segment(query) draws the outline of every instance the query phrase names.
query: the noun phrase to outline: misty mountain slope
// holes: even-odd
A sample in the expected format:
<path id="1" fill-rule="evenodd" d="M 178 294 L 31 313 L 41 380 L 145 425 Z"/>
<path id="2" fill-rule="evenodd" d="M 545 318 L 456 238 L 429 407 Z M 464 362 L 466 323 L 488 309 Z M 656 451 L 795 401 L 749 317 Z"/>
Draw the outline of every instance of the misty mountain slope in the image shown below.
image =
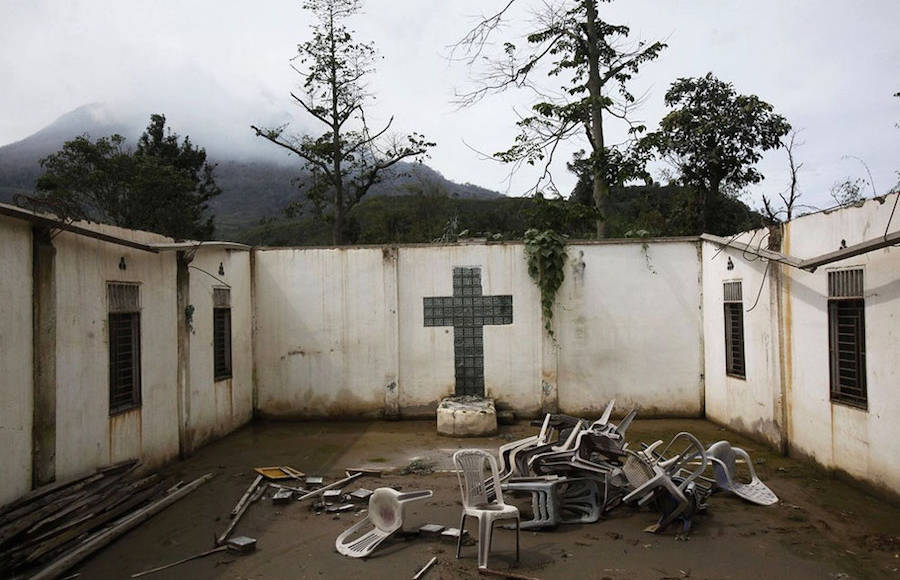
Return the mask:
<path id="1" fill-rule="evenodd" d="M 224 153 L 208 161 L 216 163 L 215 176 L 222 193 L 209 204 L 216 217 L 216 238 L 233 237 L 246 228 L 256 225 L 263 218 L 280 218 L 285 207 L 300 196 L 302 182 L 307 176 L 298 160 L 293 166 L 286 162 L 281 152 L 272 146 L 272 159 L 247 160 L 230 158 Z M 0 202 L 11 202 L 15 194 L 32 192 L 35 180 L 41 175 L 40 159 L 58 151 L 64 142 L 86 133 L 93 139 L 118 133 L 126 137 L 126 144 L 133 146 L 143 129 L 124 122 L 101 103 L 83 106 L 63 115 L 49 125 L 23 140 L 0 147 Z M 471 184 L 459 184 L 445 178 L 437 171 L 423 164 L 399 163 L 393 172 L 386 174 L 382 182 L 372 187 L 368 196 L 403 195 L 423 193 L 462 198 L 489 199 L 503 197 L 499 193 Z M 195 143 L 209 151 L 225 151 L 228 144 L 210 143 Z M 175 132 L 184 137 L 184 132 L 173 126 Z"/>

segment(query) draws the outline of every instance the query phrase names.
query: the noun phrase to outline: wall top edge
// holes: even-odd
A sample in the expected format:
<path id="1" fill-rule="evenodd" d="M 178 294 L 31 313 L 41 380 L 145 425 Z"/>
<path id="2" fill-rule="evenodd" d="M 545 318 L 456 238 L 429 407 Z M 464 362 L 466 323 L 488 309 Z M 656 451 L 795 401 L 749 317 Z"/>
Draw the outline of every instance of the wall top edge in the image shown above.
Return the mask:
<path id="1" fill-rule="evenodd" d="M 495 241 L 480 240 L 464 242 L 444 243 L 409 243 L 387 244 L 363 244 L 340 246 L 329 245 L 309 246 L 253 246 L 253 251 L 308 250 L 349 250 L 372 249 L 407 248 L 429 248 L 452 247 L 485 246 L 523 246 L 524 242 L 520 240 L 516 241 Z M 626 238 L 613 238 L 601 240 L 568 240 L 567 245 L 574 246 L 613 245 L 679 243 L 699 243 L 702 239 L 698 236 L 682 236 L 678 237 Z"/>

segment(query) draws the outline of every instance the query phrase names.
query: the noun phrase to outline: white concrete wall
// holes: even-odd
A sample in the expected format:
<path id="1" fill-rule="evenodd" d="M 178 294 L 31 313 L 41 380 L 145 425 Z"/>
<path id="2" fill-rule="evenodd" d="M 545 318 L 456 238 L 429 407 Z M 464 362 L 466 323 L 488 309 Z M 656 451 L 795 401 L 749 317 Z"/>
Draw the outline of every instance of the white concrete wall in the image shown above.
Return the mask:
<path id="1" fill-rule="evenodd" d="M 0 447 L 3 451 L 0 474 L 0 506 L 29 490 L 31 486 L 32 450 L 33 367 L 32 362 L 32 240 L 30 223 L 0 216 L 0 320 Z"/>
<path id="2" fill-rule="evenodd" d="M 706 360 L 706 416 L 777 445 L 786 438 L 792 452 L 894 492 L 900 491 L 900 397 L 897 390 L 900 366 L 896 353 L 900 351 L 900 252 L 895 248 L 885 248 L 824 266 L 814 273 L 772 263 L 766 282 L 761 281 L 765 266 L 762 261 L 749 261 L 744 252 L 703 243 L 703 292 Z M 828 270 L 857 266 L 864 269 L 866 342 L 867 410 L 830 400 L 827 288 Z M 840 249 L 842 242 L 849 246 L 884 235 L 894 200 L 894 195 L 847 208 L 804 216 L 785 225 L 782 252 L 802 260 Z M 746 380 L 725 376 L 725 364 L 722 295 L 722 281 L 742 279 L 745 310 L 750 308 L 760 291 L 759 302 L 752 312 L 744 312 Z M 756 245 L 762 234 L 749 232 L 737 239 Z M 900 230 L 900 216 L 896 216 L 890 231 Z M 731 272 L 725 267 L 730 256 L 735 267 Z"/>
<path id="3" fill-rule="evenodd" d="M 611 397 L 619 398 L 619 411 L 632 404 L 650 414 L 702 415 L 702 321 L 700 316 L 698 245 L 692 242 L 650 242 L 645 253 L 641 242 L 570 245 L 569 275 L 558 296 L 555 323 L 558 346 L 544 336 L 537 287 L 529 277 L 522 244 L 472 244 L 342 249 L 270 249 L 257 251 L 255 271 L 257 322 L 255 340 L 259 409 L 264 415 L 285 417 L 377 415 L 396 406 L 401 417 L 431 416 L 439 400 L 455 391 L 452 327 L 424 327 L 424 297 L 452 296 L 452 268 L 460 266 L 481 266 L 484 295 L 513 295 L 513 324 L 484 327 L 485 393 L 523 414 L 538 414 L 546 397 L 542 386 L 558 390 L 558 403 L 565 412 L 597 414 Z"/>
<path id="4" fill-rule="evenodd" d="M 779 274 L 778 264 L 772 264 L 767 272 L 764 260 L 748 260 L 742 251 L 704 242 L 702 248 L 704 331 L 705 341 L 705 394 L 706 416 L 739 432 L 758 437 L 776 446 L 782 442 L 781 417 L 781 388 L 779 354 L 779 337 L 777 303 L 778 295 L 777 287 L 773 289 L 773 282 Z M 724 282 L 741 281 L 743 300 L 745 378 L 726 375 L 724 310 Z M 743 234 L 736 241 L 766 248 L 765 230 Z M 733 266 L 732 270 L 727 269 L 729 258 Z"/>
<path id="5" fill-rule="evenodd" d="M 401 413 L 405 416 L 432 416 L 441 398 L 452 395 L 455 389 L 454 346 L 454 331 L 452 327 L 425 327 L 423 298 L 428 297 L 453 296 L 452 272 L 454 267 L 481 266 L 482 295 L 513 295 L 513 324 L 484 327 L 484 354 L 485 394 L 523 413 L 536 413 L 540 406 L 542 363 L 542 325 L 539 307 L 539 291 L 528 275 L 523 246 L 519 244 L 466 245 L 406 247 L 399 249 L 399 355 L 400 365 L 399 398 Z"/>
<path id="6" fill-rule="evenodd" d="M 791 269 L 786 284 L 786 336 L 789 342 L 790 434 L 792 449 L 812 457 L 824 465 L 841 469 L 854 476 L 894 490 L 900 490 L 900 394 L 900 361 L 896 355 L 900 350 L 900 251 L 896 248 L 886 248 L 823 267 L 812 274 Z M 830 268 L 861 266 L 864 271 L 868 410 L 830 402 L 829 383 L 827 300 L 827 273 Z M 843 239 L 849 246 L 884 234 L 895 196 L 889 196 L 882 202 L 871 200 L 860 206 L 829 213 L 819 213 L 801 218 L 788 225 L 784 252 L 803 258 L 837 250 Z M 890 231 L 900 230 L 900 216 L 895 215 Z"/>
<path id="7" fill-rule="evenodd" d="M 640 242 L 569 246 L 570 259 L 554 312 L 554 323 L 559 343 L 558 384 L 560 410 L 584 416 L 597 416 L 610 399 L 616 399 L 616 412 L 624 413 L 634 406 L 641 416 L 703 416 L 703 343 L 700 296 L 700 270 L 697 242 Z"/>
<path id="8" fill-rule="evenodd" d="M 396 276 L 389 253 L 380 249 L 305 249 L 261 250 L 255 252 L 255 287 L 256 329 L 254 346 L 258 395 L 258 411 L 262 416 L 277 417 L 375 416 L 381 413 L 390 384 L 396 385 L 397 361 L 391 341 L 396 297 L 385 288 L 394 288 Z"/>
<path id="9" fill-rule="evenodd" d="M 139 457 L 149 466 L 158 465 L 176 456 L 178 451 L 176 380 L 176 330 L 175 253 L 154 254 L 67 233 L 55 237 L 57 284 L 57 354 L 56 476 L 61 480 L 86 473 L 97 467 L 128 458 Z M 108 340 L 108 310 L 106 284 L 110 281 L 137 282 L 141 284 L 141 371 L 142 403 L 139 408 L 112 416 L 109 415 Z M 104 227 L 107 231 L 144 242 L 163 241 L 162 236 Z M 121 257 L 125 258 L 127 269 L 121 270 L 118 266 Z"/>
<path id="10" fill-rule="evenodd" d="M 188 423 L 191 430 L 192 447 L 196 447 L 231 431 L 252 419 L 253 411 L 252 354 L 250 276 L 250 252 L 200 248 L 195 255 L 189 269 L 190 283 L 190 304 L 194 307 L 190 340 L 190 408 Z M 229 379 L 214 381 L 213 330 L 213 291 L 214 287 L 230 287 L 232 375 Z M 220 263 L 225 274 L 218 274 Z"/>

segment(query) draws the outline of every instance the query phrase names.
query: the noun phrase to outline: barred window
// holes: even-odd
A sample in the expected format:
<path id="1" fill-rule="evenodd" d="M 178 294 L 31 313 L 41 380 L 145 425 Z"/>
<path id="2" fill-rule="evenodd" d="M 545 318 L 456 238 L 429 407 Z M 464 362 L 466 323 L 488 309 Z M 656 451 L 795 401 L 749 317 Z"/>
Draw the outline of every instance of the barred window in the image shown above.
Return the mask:
<path id="1" fill-rule="evenodd" d="M 865 362 L 865 305 L 863 293 L 863 269 L 853 269 L 837 270 L 828 272 L 828 288 L 829 292 L 828 307 L 830 380 L 830 399 L 867 409 L 866 367 Z"/>
<path id="2" fill-rule="evenodd" d="M 726 358 L 726 374 L 733 377 L 745 378 L 744 338 L 742 292 L 742 285 L 741 281 L 724 282 L 723 293 L 724 299 L 725 342 Z"/>
<path id="3" fill-rule="evenodd" d="M 141 336 L 140 313 L 140 289 L 137 284 L 119 283 L 109 283 L 107 287 L 108 309 L 109 382 L 109 414 L 116 414 L 141 405 Z"/>
<path id="4" fill-rule="evenodd" d="M 231 328 L 230 290 L 226 288 L 213 288 L 213 322 L 214 372 L 214 381 L 224 380 L 232 377 Z"/>

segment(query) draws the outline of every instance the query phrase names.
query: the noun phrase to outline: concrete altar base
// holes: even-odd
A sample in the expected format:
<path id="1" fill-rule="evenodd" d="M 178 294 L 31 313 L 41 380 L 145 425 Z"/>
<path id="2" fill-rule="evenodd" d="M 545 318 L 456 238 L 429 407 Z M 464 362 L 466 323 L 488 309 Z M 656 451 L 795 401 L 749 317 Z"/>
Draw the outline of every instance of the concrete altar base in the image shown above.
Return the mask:
<path id="1" fill-rule="evenodd" d="M 439 435 L 458 437 L 471 437 L 495 435 L 498 431 L 497 422 L 497 414 L 493 400 L 475 397 L 450 397 L 442 400 L 437 410 L 437 431 Z"/>

